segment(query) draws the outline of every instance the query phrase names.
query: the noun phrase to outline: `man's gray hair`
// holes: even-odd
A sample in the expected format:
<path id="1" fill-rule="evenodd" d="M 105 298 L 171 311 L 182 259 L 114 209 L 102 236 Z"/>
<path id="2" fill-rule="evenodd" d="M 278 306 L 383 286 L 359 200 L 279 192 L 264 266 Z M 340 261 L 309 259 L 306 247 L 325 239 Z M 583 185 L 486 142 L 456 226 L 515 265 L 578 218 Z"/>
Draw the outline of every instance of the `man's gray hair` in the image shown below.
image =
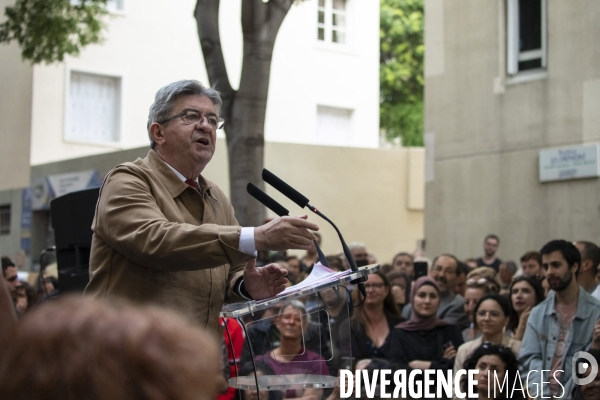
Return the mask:
<path id="1" fill-rule="evenodd" d="M 222 104 L 220 93 L 213 88 L 205 86 L 200 82 L 196 80 L 181 80 L 169 84 L 159 89 L 156 93 L 154 102 L 150 107 L 147 126 L 148 134 L 150 141 L 150 148 L 153 150 L 156 144 L 153 139 L 150 133 L 150 126 L 155 122 L 159 122 L 168 119 L 173 109 L 176 99 L 183 95 L 196 95 L 208 97 L 214 104 L 218 115 Z"/>

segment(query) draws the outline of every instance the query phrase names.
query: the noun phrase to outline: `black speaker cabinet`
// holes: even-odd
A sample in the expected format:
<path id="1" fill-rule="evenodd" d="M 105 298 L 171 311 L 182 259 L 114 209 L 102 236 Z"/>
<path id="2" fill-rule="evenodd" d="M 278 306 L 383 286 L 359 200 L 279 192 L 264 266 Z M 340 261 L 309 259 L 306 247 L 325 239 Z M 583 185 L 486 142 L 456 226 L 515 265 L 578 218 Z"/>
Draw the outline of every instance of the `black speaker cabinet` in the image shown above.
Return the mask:
<path id="1" fill-rule="evenodd" d="M 55 240 L 59 279 L 59 289 L 62 294 L 67 291 L 83 292 L 89 280 L 89 263 L 92 235 L 91 227 L 99 194 L 99 187 L 66 194 L 51 201 L 50 205 L 52 225 L 55 233 Z"/>

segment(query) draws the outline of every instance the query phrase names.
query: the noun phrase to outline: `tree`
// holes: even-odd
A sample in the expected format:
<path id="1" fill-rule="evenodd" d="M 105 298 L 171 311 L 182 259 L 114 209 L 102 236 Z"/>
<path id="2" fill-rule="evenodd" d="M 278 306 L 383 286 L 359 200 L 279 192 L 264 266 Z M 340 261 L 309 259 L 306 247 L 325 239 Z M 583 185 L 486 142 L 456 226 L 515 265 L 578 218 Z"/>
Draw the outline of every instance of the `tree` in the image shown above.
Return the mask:
<path id="1" fill-rule="evenodd" d="M 34 64 L 59 62 L 63 61 L 65 55 L 77 56 L 82 48 L 90 44 L 102 42 L 102 31 L 106 28 L 101 16 L 108 14 L 105 8 L 106 0 L 82 0 L 76 4 L 71 4 L 70 0 L 17 0 L 14 6 L 5 8 L 6 21 L 0 24 L 0 43 L 8 43 L 15 39 L 22 50 L 22 58 Z"/>
<path id="2" fill-rule="evenodd" d="M 392 141 L 396 138 L 400 138 L 403 146 L 423 146 L 423 130 L 424 46 L 424 11 L 423 0 L 380 0 L 381 7 L 380 22 L 380 128 L 385 131 L 386 140 Z"/>
<path id="3" fill-rule="evenodd" d="M 275 40 L 280 27 L 294 0 L 242 0 L 241 18 L 243 38 L 243 51 L 242 70 L 238 91 L 232 88 L 227 74 L 220 41 L 218 20 L 219 0 L 198 0 L 195 12 L 200 42 L 210 83 L 222 94 L 223 102 L 221 113 L 226 122 L 225 128 L 228 150 L 231 199 L 238 219 L 243 226 L 256 226 L 262 224 L 266 216 L 264 208 L 258 202 L 249 200 L 246 191 L 247 182 L 251 182 L 264 189 L 261 173 L 264 165 L 264 126 L 271 64 Z"/>
<path id="4" fill-rule="evenodd" d="M 198 0 L 194 12 L 201 46 L 210 83 L 222 94 L 223 102 L 221 114 L 226 121 L 226 135 L 229 159 L 231 200 L 240 224 L 247 226 L 261 225 L 266 215 L 264 207 L 259 203 L 248 198 L 245 188 L 249 181 L 264 189 L 261 173 L 264 163 L 264 125 L 271 63 L 275 41 L 278 31 L 294 0 L 242 0 L 241 20 L 243 36 L 243 56 L 242 71 L 238 91 L 232 88 L 227 73 L 220 40 L 218 17 L 220 0 Z M 7 43 L 15 39 L 21 47 L 23 59 L 34 63 L 62 61 L 65 54 L 76 56 L 84 46 L 101 41 L 104 27 L 101 17 L 106 14 L 105 8 L 106 0 L 81 0 L 74 6 L 70 0 L 16 0 L 15 6 L 5 8 L 6 22 L 0 24 L 0 43 Z"/>

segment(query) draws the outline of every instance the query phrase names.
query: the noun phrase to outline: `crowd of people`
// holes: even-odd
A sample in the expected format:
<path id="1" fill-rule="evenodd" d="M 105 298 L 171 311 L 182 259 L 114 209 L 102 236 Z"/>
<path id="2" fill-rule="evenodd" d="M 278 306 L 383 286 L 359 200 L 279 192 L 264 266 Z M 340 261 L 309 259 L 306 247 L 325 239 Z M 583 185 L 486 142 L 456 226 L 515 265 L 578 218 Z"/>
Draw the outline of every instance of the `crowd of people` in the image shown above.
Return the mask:
<path id="1" fill-rule="evenodd" d="M 546 376 L 534 375 L 528 377 L 529 392 L 509 392 L 508 387 L 498 388 L 495 398 L 517 398 L 540 397 L 595 399 L 600 393 L 598 379 L 585 386 L 573 385 L 571 359 L 577 351 L 587 350 L 598 360 L 600 347 L 600 289 L 599 280 L 600 248 L 591 242 L 550 241 L 539 251 L 526 251 L 520 260 L 520 269 L 514 263 L 502 261 L 494 255 L 499 247 L 499 238 L 490 234 L 484 241 L 485 256 L 475 259 L 461 260 L 450 254 L 439 255 L 430 262 L 428 275 L 415 278 L 414 257 L 403 251 L 370 275 L 364 284 L 367 294 L 364 300 L 354 285 L 322 291 L 315 302 L 315 297 L 295 299 L 282 307 L 269 309 L 244 321 L 244 328 L 237 319 L 221 318 L 220 323 L 227 328 L 223 335 L 221 372 L 224 377 L 243 376 L 306 374 L 336 376 L 341 368 L 367 369 L 382 365 L 393 370 L 442 370 L 479 369 L 477 392 L 480 399 L 488 398 L 488 385 L 495 385 L 494 381 L 488 381 L 487 371 L 495 371 L 502 383 L 505 375 L 514 380 L 520 370 L 523 377 L 531 370 L 546 371 Z M 74 299 L 50 303 L 45 314 L 35 302 L 45 302 L 47 288 L 32 289 L 26 282 L 19 281 L 15 264 L 3 257 L 3 277 L 16 315 L 29 318 L 22 332 L 33 335 L 26 340 L 41 340 L 42 325 L 52 330 L 52 318 L 77 314 L 67 309 L 79 307 Z M 307 277 L 318 257 L 312 247 L 303 257 L 287 256 L 284 251 L 259 254 L 258 263 L 275 262 L 288 271 L 289 285 L 297 284 Z M 337 400 L 340 390 L 306 388 L 260 393 L 261 399 Z M 81 310 L 82 325 L 55 327 L 64 340 L 86 326 L 83 320 L 123 312 L 130 317 L 132 309 L 107 310 L 89 301 L 89 316 Z M 259 397 L 255 390 L 226 390 L 223 379 L 219 386 L 221 400 Z M 360 265 L 378 262 L 362 243 L 353 243 L 350 250 Z M 326 257 L 331 270 L 342 271 L 349 267 L 341 254 Z M 14 390 L 19 381 L 13 379 L 9 390 Z M 90 323 L 89 329 L 101 329 L 101 322 L 96 326 Z M 57 353 L 51 357 L 61 360 L 64 355 Z M 43 340 L 56 340 L 59 347 L 59 339 L 46 336 Z M 65 358 L 64 363 L 84 361 Z M 9 365 L 4 357 L 0 367 Z M 149 318 L 159 318 L 152 310 Z"/>
<path id="2" fill-rule="evenodd" d="M 506 375 L 511 383 L 520 370 L 525 392 L 498 388 L 495 398 L 599 398 L 598 380 L 583 386 L 573 385 L 571 363 L 573 355 L 582 350 L 598 356 L 600 347 L 600 278 L 598 268 L 600 261 L 600 248 L 591 242 L 581 241 L 573 243 L 562 240 L 552 240 L 539 251 L 525 251 L 520 260 L 520 268 L 513 262 L 500 260 L 496 255 L 500 242 L 498 236 L 490 235 L 484 239 L 484 257 L 461 260 L 450 254 L 439 255 L 429 262 L 428 275 L 415 279 L 414 256 L 406 252 L 399 253 L 388 263 L 382 263 L 379 271 L 370 274 L 365 284 L 367 296 L 359 307 L 350 307 L 342 315 L 346 320 L 340 321 L 338 308 L 334 318 L 323 316 L 324 311 L 331 312 L 324 299 L 320 305 L 307 303 L 305 311 L 295 306 L 298 318 L 297 330 L 304 330 L 304 349 L 329 368 L 329 374 L 334 375 L 350 365 L 341 360 L 350 347 L 353 361 L 351 368 L 384 362 L 392 369 L 444 370 L 480 369 L 479 386 L 475 388 L 480 399 L 487 398 L 488 390 L 487 370 L 496 371 L 501 383 Z M 285 360 L 277 357 L 283 339 L 277 331 L 283 314 L 259 316 L 260 323 L 248 323 L 249 340 L 240 346 L 242 370 L 247 370 L 250 362 L 248 344 L 258 350 L 259 358 L 292 363 L 301 360 L 290 355 Z M 289 257 L 282 253 L 270 253 L 271 260 L 289 270 L 293 283 L 298 283 L 310 273 L 312 263 L 318 261 L 316 255 L 309 252 L 303 257 Z M 368 252 L 364 244 L 354 243 L 349 247 L 357 260 L 375 264 L 377 258 Z M 349 304 L 361 304 L 361 293 L 348 284 Z M 259 330 L 266 331 L 268 326 L 269 346 L 255 346 Z M 343 255 L 326 257 L 328 261 L 336 259 L 332 269 L 339 270 L 347 268 Z M 289 397 L 310 399 L 315 398 L 315 393 L 307 391 Z M 340 392 L 318 394 L 333 400 Z M 531 374 L 526 381 L 527 372 L 545 370 L 544 375 Z M 336 322 L 328 327 L 323 320 Z M 302 351 L 285 354 L 306 354 Z"/>

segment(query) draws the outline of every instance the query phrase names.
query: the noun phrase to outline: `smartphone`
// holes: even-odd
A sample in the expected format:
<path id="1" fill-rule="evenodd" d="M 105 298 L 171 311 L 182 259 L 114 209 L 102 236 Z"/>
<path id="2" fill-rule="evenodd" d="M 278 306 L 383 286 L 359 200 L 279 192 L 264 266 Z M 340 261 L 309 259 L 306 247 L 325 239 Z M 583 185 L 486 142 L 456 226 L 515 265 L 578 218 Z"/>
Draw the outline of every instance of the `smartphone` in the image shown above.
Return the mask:
<path id="1" fill-rule="evenodd" d="M 425 261 L 417 261 L 415 262 L 414 263 L 414 280 L 415 280 L 421 277 L 429 275 L 428 274 L 428 263 Z"/>
<path id="2" fill-rule="evenodd" d="M 443 351 L 445 352 L 448 348 L 453 346 L 453 343 L 450 341 L 449 341 L 443 344 Z"/>

